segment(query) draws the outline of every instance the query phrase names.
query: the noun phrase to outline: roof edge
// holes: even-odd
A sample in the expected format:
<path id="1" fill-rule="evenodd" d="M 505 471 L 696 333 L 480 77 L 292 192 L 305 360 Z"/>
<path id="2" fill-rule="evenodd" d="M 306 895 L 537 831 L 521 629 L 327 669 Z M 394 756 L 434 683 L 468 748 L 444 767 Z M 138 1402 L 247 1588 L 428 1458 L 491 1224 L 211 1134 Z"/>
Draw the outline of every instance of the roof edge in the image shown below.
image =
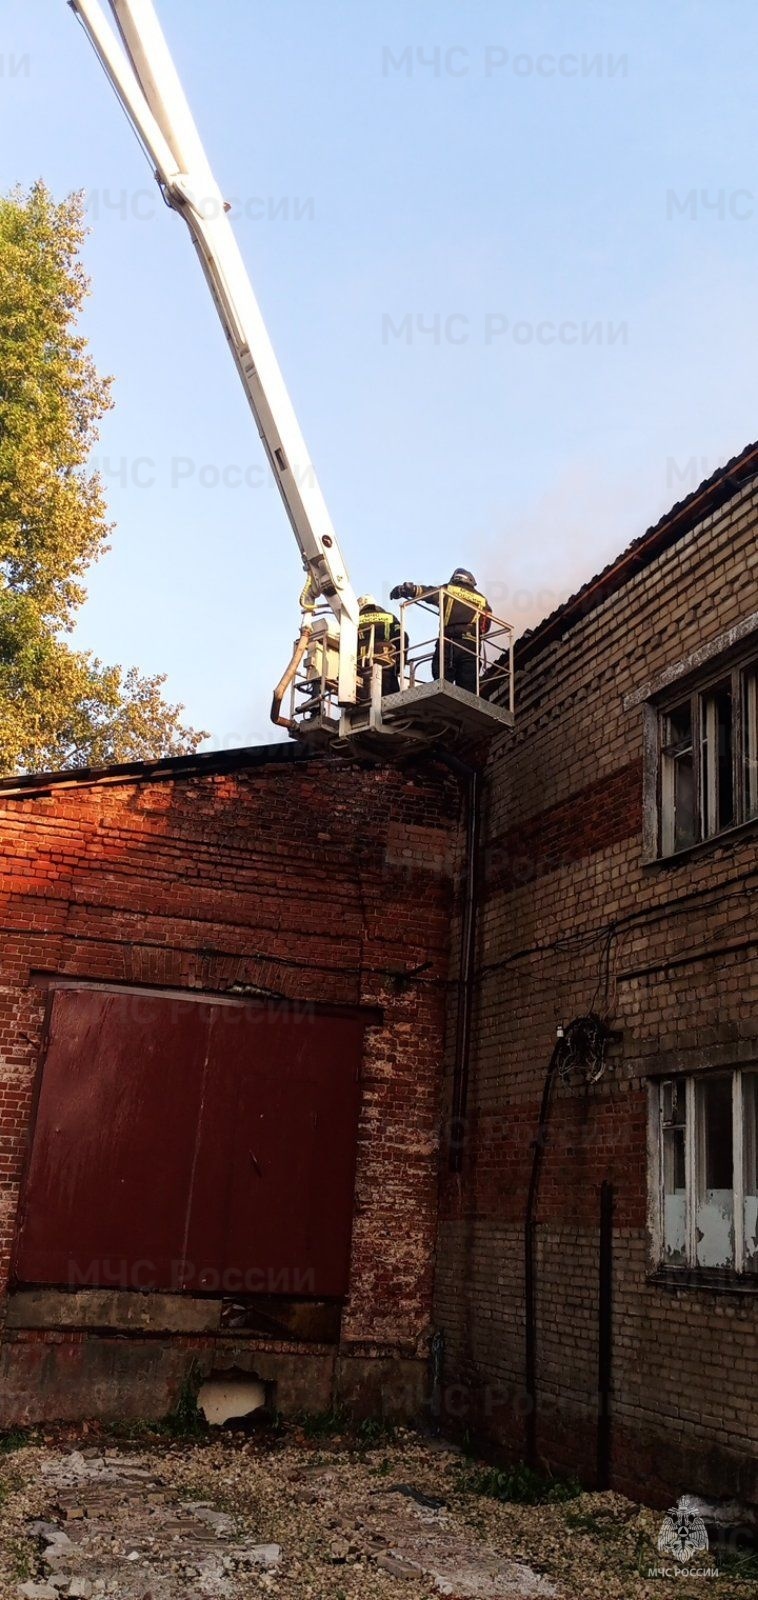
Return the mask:
<path id="1" fill-rule="evenodd" d="M 55 771 L 8 776 L 0 779 L 0 797 L 6 797 L 44 794 L 55 788 L 92 786 L 102 783 L 122 783 L 214 775 L 268 766 L 289 764 L 322 758 L 321 753 L 292 742 L 282 741 L 273 744 L 237 748 L 107 765 L 99 768 L 69 768 Z"/>
<path id="2" fill-rule="evenodd" d="M 611 563 L 533 629 L 522 635 L 515 645 L 516 662 L 521 666 L 582 620 L 704 519 L 725 504 L 758 473 L 758 440 L 717 470 L 682 501 L 677 503 L 656 523 L 634 541 Z"/>
<path id="3" fill-rule="evenodd" d="M 758 441 L 754 442 L 716 471 L 633 542 L 620 555 L 541 622 L 515 642 L 516 664 L 523 665 L 586 617 L 705 518 L 723 506 L 758 473 Z M 325 753 L 283 740 L 276 743 L 109 765 L 98 768 L 72 768 L 0 778 L 0 796 L 44 795 L 54 788 L 92 786 L 102 783 L 123 783 L 221 774 L 267 766 L 325 759 Z"/>

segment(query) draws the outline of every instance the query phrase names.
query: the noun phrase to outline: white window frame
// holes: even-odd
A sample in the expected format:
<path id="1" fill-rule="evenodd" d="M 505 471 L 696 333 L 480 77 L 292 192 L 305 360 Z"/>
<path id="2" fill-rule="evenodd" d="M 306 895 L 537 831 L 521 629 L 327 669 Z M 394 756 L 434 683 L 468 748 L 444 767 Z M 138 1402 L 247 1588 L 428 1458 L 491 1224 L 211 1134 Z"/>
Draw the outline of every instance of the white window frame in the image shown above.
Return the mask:
<path id="1" fill-rule="evenodd" d="M 700 743 L 696 728 L 695 711 L 691 702 L 689 703 L 690 725 L 690 740 L 674 752 L 668 741 L 667 724 L 672 713 L 685 703 L 680 701 L 677 707 L 669 707 L 660 714 L 660 831 L 661 851 L 663 855 L 671 855 L 677 851 L 676 834 L 677 823 L 676 800 L 678 763 L 688 751 L 693 767 L 693 812 L 696 829 L 699 804 L 698 766 Z M 693 835 L 693 844 L 697 837 L 696 831 Z"/>
<path id="2" fill-rule="evenodd" d="M 742 786 L 748 817 L 758 816 L 758 661 L 749 664 L 743 669 L 744 695 L 741 711 L 743 722 L 743 781 Z"/>
<path id="3" fill-rule="evenodd" d="M 651 1265 L 654 1271 L 690 1277 L 737 1279 L 758 1290 L 758 1271 L 754 1266 L 748 1269 L 745 1259 L 745 1173 L 744 1080 L 749 1077 L 758 1078 L 758 1061 L 736 1067 L 714 1069 L 711 1073 L 682 1074 L 651 1080 L 649 1102 L 649 1151 L 650 1195 L 649 1217 L 652 1249 Z M 732 1103 L 732 1134 L 734 1263 L 723 1267 L 706 1267 L 697 1262 L 698 1175 L 701 1157 L 698 1152 L 697 1086 L 711 1078 L 726 1076 L 731 1079 Z M 677 1264 L 666 1259 L 664 1213 L 664 1098 L 666 1087 L 673 1082 L 685 1092 L 685 1260 Z"/>
<path id="4" fill-rule="evenodd" d="M 647 860 L 663 860 L 709 842 L 741 825 L 758 821 L 758 662 L 753 649 L 752 654 L 728 665 L 713 663 L 712 671 L 692 689 L 672 691 L 646 706 L 646 801 L 645 852 Z M 688 706 L 691 720 L 694 797 L 694 840 L 686 845 L 677 845 L 674 809 L 674 757 L 667 753 L 667 723 L 671 715 L 684 706 Z M 708 761 L 706 751 L 716 752 L 718 727 L 713 692 L 728 683 L 731 693 L 731 770 L 732 816 L 727 823 L 718 822 L 718 758 Z"/>

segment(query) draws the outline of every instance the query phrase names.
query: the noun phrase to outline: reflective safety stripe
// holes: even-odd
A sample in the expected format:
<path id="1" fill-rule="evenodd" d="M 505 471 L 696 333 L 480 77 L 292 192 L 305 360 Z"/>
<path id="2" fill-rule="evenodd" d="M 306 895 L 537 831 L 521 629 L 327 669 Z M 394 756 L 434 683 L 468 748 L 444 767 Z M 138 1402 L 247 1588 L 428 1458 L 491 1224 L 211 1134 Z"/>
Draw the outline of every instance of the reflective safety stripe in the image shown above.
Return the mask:
<path id="1" fill-rule="evenodd" d="M 455 585 L 451 584 L 446 586 L 444 622 L 448 625 L 455 603 L 462 603 L 477 611 L 485 611 L 489 608 L 485 597 L 477 592 Z"/>
<path id="2" fill-rule="evenodd" d="M 393 665 L 396 658 L 397 644 L 393 634 L 399 639 L 399 623 L 393 614 L 377 610 L 375 611 L 362 611 L 359 615 L 358 631 L 359 661 L 363 668 L 374 658 L 385 665 Z"/>
<path id="3" fill-rule="evenodd" d="M 391 627 L 396 625 L 396 618 L 391 614 L 378 611 L 372 612 L 361 612 L 359 618 L 359 629 L 366 628 L 379 624 L 383 624 L 387 627 Z"/>

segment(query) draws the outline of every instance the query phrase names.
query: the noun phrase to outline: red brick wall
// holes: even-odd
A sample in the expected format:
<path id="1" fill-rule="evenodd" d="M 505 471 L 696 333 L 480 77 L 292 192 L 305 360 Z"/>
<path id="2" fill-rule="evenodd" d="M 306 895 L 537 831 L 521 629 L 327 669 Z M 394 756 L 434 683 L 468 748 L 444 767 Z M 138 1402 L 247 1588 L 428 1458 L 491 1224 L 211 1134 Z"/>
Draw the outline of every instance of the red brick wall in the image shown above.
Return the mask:
<path id="1" fill-rule="evenodd" d="M 594 1477 L 597 1409 L 599 1187 L 604 1178 L 615 1186 L 613 1474 L 616 1485 L 664 1500 L 674 1492 L 736 1493 L 757 1499 L 758 1417 L 753 1400 L 758 1373 L 758 1295 L 692 1287 L 671 1290 L 650 1279 L 647 1232 L 647 1102 L 649 1077 L 676 1056 L 680 1070 L 758 1059 L 758 974 L 750 877 L 758 867 L 755 830 L 710 845 L 676 866 L 645 866 L 643 847 L 643 709 L 625 709 L 624 698 L 758 610 L 758 495 L 750 485 L 589 613 L 517 666 L 517 732 L 497 737 L 486 770 L 472 1058 L 463 1174 L 443 1174 L 435 1320 L 445 1330 L 450 1419 L 477 1429 L 514 1457 L 524 1454 L 524 1219 L 532 1151 L 544 1078 L 558 1023 L 607 1006 L 619 1033 L 604 1080 L 594 1087 L 560 1086 L 555 1097 L 538 1203 L 538 1447 L 544 1459 Z"/>
<path id="2" fill-rule="evenodd" d="M 45 789 L 16 798 L 0 792 L 0 928 L 0 1289 L 6 1285 L 43 1019 L 44 992 L 34 980 L 40 974 L 221 993 L 249 985 L 302 1001 L 382 1008 L 383 1020 L 367 1026 L 349 1301 L 344 1308 L 341 1349 L 344 1354 L 424 1358 L 429 1327 L 437 1192 L 437 1157 L 452 868 L 456 857 L 458 791 L 452 780 L 432 769 L 409 775 L 324 760 L 294 762 L 273 757 L 228 771 L 213 770 Z"/>

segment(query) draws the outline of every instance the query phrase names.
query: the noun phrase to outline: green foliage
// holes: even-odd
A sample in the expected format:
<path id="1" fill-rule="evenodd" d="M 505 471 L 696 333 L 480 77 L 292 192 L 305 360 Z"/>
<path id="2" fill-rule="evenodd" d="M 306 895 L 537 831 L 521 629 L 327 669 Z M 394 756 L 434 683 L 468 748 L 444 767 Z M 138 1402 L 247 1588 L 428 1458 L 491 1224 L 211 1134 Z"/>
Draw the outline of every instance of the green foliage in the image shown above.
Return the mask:
<path id="1" fill-rule="evenodd" d="M 617 1519 L 612 1515 L 601 1512 L 594 1513 L 577 1511 L 567 1513 L 566 1518 L 567 1526 L 573 1531 L 582 1532 L 604 1541 L 612 1541 L 621 1537 L 625 1531 L 625 1523 Z"/>
<path id="2" fill-rule="evenodd" d="M 157 1431 L 172 1438 L 188 1440 L 207 1437 L 209 1431 L 207 1422 L 197 1407 L 197 1396 L 203 1380 L 203 1375 L 197 1363 L 193 1362 L 185 1378 L 174 1410 L 157 1425 Z"/>
<path id="3" fill-rule="evenodd" d="M 31 1579 L 33 1575 L 32 1557 L 28 1542 L 19 1538 L 13 1538 L 6 1545 L 6 1552 L 11 1564 L 15 1579 L 20 1583 Z"/>
<path id="4" fill-rule="evenodd" d="M 0 1455 L 10 1454 L 27 1446 L 31 1441 L 31 1436 L 27 1430 L 16 1428 L 0 1432 Z"/>
<path id="5" fill-rule="evenodd" d="M 392 1422 L 382 1417 L 369 1417 L 364 1419 L 359 1423 L 356 1431 L 359 1444 L 364 1448 L 369 1449 L 375 1448 L 381 1444 L 393 1443 L 396 1435 L 396 1427 Z"/>
<path id="6" fill-rule="evenodd" d="M 0 1512 L 10 1496 L 22 1488 L 22 1477 L 17 1471 L 4 1465 L 0 1474 Z M 28 1443 L 28 1439 L 26 1435 L 14 1430 L 12 1434 L 4 1433 L 0 1440 L 0 1449 L 6 1454 L 19 1449 Z"/>
<path id="7" fill-rule="evenodd" d="M 719 1574 L 743 1582 L 758 1580 L 758 1550 L 749 1548 L 728 1548 L 713 1542 L 710 1552 L 711 1563 L 718 1568 Z"/>
<path id="8" fill-rule="evenodd" d="M 464 1465 L 459 1472 L 457 1487 L 460 1492 L 484 1496 L 525 1505 L 558 1504 L 574 1499 L 582 1493 L 581 1485 L 573 1478 L 563 1479 L 543 1475 L 523 1463 L 512 1468 L 502 1469 L 494 1467 Z"/>
<path id="9" fill-rule="evenodd" d="M 86 594 L 81 581 L 88 567 L 105 552 L 110 531 L 102 482 L 86 465 L 102 416 L 111 405 L 110 381 L 99 376 L 76 325 L 90 286 L 78 257 L 85 234 L 82 196 L 74 195 L 57 204 L 41 181 L 25 195 L 16 189 L 0 200 L 0 652 L 0 772 L 98 764 L 193 751 L 206 735 L 181 726 L 180 711 L 161 699 L 162 676 L 141 678 L 137 670 L 105 665 L 88 652 L 74 651 L 64 639 Z"/>
<path id="10" fill-rule="evenodd" d="M 142 1419 L 113 1419 L 107 1423 L 107 1437 L 117 1443 L 132 1443 L 142 1441 L 149 1437 L 156 1432 L 159 1424 Z"/>
<path id="11" fill-rule="evenodd" d="M 394 1424 L 381 1417 L 373 1416 L 357 1421 L 349 1409 L 341 1405 L 336 1405 L 326 1411 L 315 1413 L 301 1411 L 293 1417 L 292 1424 L 306 1439 L 319 1439 L 344 1435 L 361 1450 L 374 1448 L 384 1443 L 390 1443 L 394 1440 L 396 1432 Z"/>
<path id="12" fill-rule="evenodd" d="M 132 1419 L 125 1421 L 113 1421 L 108 1424 L 108 1435 L 115 1441 L 127 1443 L 148 1443 L 152 1440 L 167 1439 L 195 1441 L 209 1437 L 208 1425 L 197 1406 L 197 1396 L 203 1381 L 203 1374 L 198 1362 L 192 1362 L 182 1384 L 174 1409 L 160 1420 Z"/>
<path id="13" fill-rule="evenodd" d="M 343 1434 L 350 1430 L 351 1422 L 348 1412 L 342 1406 L 334 1406 L 330 1410 L 316 1413 L 300 1412 L 293 1419 L 294 1424 L 305 1437 L 311 1439 L 325 1438 Z"/>
<path id="14" fill-rule="evenodd" d="M 359 1423 L 347 1406 L 334 1405 L 327 1411 L 296 1411 L 289 1425 L 306 1438 L 333 1438 L 344 1434 L 348 1442 L 358 1450 L 375 1450 L 380 1445 L 391 1445 L 397 1434 L 397 1426 L 381 1416 L 366 1416 Z"/>

